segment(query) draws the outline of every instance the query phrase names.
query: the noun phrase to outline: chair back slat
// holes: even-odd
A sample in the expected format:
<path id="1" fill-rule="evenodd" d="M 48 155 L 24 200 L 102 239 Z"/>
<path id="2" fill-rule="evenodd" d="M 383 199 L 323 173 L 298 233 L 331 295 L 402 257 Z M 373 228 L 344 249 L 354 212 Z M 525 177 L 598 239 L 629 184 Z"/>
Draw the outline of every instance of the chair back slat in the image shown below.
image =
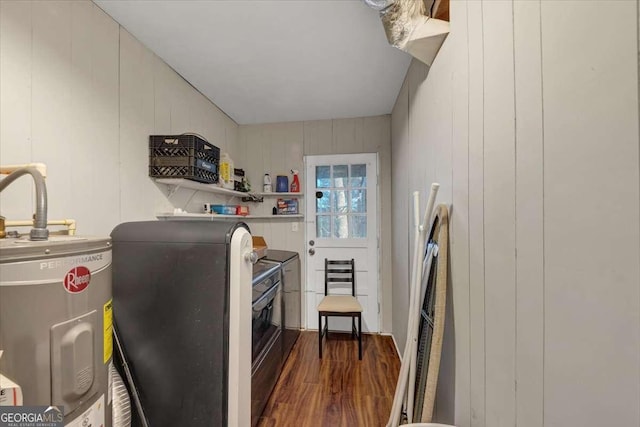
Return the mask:
<path id="1" fill-rule="evenodd" d="M 329 295 L 329 285 L 338 285 L 351 284 L 351 293 L 355 298 L 355 266 L 354 259 L 348 260 L 329 260 L 325 257 L 325 295 Z"/>

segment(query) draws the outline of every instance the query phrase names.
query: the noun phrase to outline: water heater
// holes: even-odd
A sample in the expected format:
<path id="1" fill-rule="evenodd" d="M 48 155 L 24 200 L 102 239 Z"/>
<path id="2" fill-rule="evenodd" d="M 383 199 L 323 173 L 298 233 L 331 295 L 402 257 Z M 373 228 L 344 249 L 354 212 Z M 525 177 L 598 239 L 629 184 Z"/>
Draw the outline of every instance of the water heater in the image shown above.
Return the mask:
<path id="1" fill-rule="evenodd" d="M 49 237 L 47 226 L 47 194 L 43 175 L 37 167 L 17 167 L 0 181 L 0 192 L 22 175 L 32 175 L 36 188 L 36 211 L 30 236 L 5 238 L 4 230 L 0 228 L 0 421 L 8 425 L 32 425 L 41 419 L 29 417 L 48 417 L 49 425 L 73 427 L 112 427 L 112 375 L 117 375 L 111 368 L 113 351 L 112 338 L 113 319 L 111 265 L 111 239 L 68 236 Z M 0 168 L 0 174 L 13 167 Z"/>
<path id="2" fill-rule="evenodd" d="M 109 238 L 87 238 L 71 236 L 58 236 L 45 241 L 7 238 L 0 240 L 0 349 L 3 353 L 0 359 L 0 374 L 19 386 L 24 406 L 64 406 L 64 426 L 111 426 L 112 397 L 109 370 L 112 359 L 111 246 Z"/>

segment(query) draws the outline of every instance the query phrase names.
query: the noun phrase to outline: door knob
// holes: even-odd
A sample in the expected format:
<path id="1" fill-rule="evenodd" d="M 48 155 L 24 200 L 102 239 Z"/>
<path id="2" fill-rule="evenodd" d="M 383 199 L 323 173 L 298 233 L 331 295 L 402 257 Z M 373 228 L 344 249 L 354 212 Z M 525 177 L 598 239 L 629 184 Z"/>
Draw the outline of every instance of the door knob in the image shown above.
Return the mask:
<path id="1" fill-rule="evenodd" d="M 315 254 L 315 250 L 314 248 L 310 248 L 308 252 L 310 255 L 314 255 Z"/>

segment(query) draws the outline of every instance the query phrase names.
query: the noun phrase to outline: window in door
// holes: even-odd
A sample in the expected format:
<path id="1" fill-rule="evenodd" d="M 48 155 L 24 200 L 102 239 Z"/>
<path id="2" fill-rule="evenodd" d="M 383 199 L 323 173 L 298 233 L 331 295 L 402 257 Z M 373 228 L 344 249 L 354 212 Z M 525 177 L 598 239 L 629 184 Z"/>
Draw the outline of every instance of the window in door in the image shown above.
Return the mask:
<path id="1" fill-rule="evenodd" d="M 356 239 L 367 239 L 367 185 L 366 164 L 345 164 L 343 165 L 330 165 L 316 166 L 316 176 L 315 185 L 317 194 L 322 194 L 321 198 L 316 198 L 316 228 L 317 238 Z"/>

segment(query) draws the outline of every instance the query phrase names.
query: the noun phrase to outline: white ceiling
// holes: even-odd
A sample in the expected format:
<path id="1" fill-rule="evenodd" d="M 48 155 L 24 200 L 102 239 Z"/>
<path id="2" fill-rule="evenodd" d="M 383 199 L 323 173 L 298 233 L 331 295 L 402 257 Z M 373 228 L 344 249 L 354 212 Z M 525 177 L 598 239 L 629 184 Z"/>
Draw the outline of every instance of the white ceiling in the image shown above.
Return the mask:
<path id="1" fill-rule="evenodd" d="M 97 4 L 178 72 L 239 124 L 247 124 L 366 116 L 390 113 L 410 62 L 408 55 L 388 45 L 378 14 L 359 0 L 287 0 L 283 1 L 249 0 L 173 0 L 135 1 L 95 0 Z"/>

